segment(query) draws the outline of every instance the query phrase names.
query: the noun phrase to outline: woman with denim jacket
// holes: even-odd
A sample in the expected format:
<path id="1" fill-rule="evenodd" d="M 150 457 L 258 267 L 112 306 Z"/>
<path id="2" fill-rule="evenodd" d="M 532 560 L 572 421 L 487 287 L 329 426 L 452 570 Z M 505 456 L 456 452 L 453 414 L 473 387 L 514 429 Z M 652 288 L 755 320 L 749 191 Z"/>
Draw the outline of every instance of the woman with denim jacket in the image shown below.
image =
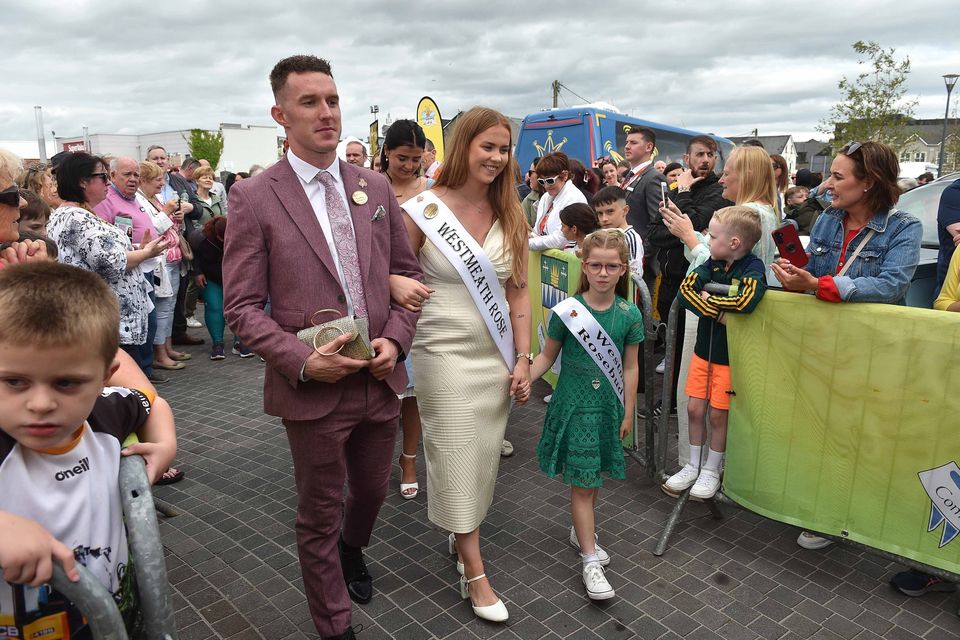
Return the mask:
<path id="1" fill-rule="evenodd" d="M 902 305 L 918 262 L 923 227 L 917 217 L 893 208 L 900 194 L 897 182 L 899 166 L 896 154 L 884 144 L 873 142 L 852 142 L 844 146 L 832 163 L 830 175 L 822 186 L 832 192 L 832 205 L 821 214 L 812 228 L 808 248 L 809 262 L 806 269 L 801 269 L 782 258 L 772 265 L 773 272 L 787 290 L 813 291 L 819 299 L 831 302 L 872 302 Z M 832 544 L 829 539 L 804 531 L 797 540 L 800 546 L 809 549 L 820 549 Z"/>
<path id="2" fill-rule="evenodd" d="M 884 144 L 873 142 L 852 142 L 843 147 L 833 162 L 830 175 L 823 185 L 832 192 L 832 206 L 824 211 L 812 228 L 808 248 L 810 261 L 804 270 L 781 258 L 771 268 L 786 290 L 812 291 L 822 300 L 833 302 L 875 302 L 902 305 L 918 262 L 922 232 L 921 221 L 908 213 L 893 208 L 899 197 L 897 178 L 899 167 L 896 154 Z"/>

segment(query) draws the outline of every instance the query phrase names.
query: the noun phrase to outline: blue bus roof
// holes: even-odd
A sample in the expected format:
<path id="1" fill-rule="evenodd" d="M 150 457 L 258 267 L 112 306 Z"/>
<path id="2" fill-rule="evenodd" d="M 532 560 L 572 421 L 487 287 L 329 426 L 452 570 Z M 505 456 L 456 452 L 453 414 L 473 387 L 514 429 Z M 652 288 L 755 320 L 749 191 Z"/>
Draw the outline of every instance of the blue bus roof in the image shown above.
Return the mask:
<path id="1" fill-rule="evenodd" d="M 615 117 L 620 120 L 641 126 L 645 126 L 677 133 L 690 137 L 703 134 L 704 132 L 692 130 L 634 117 L 627 114 L 596 107 L 583 106 L 581 107 L 559 108 L 528 114 L 523 121 L 527 123 L 537 123 L 574 118 L 601 113 L 609 117 Z M 710 137 L 727 141 L 724 137 L 709 132 Z"/>

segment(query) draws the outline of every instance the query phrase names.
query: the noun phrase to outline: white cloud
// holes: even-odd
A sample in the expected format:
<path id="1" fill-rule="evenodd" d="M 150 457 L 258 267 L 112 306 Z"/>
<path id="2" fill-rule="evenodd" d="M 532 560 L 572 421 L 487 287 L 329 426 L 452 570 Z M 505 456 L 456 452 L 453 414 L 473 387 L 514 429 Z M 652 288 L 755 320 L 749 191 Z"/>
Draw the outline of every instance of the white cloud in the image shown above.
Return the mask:
<path id="1" fill-rule="evenodd" d="M 946 96 L 940 75 L 960 71 L 960 48 L 956 45 L 955 24 L 944 2 L 814 2 L 788 5 L 746 0 L 719 3 L 553 2 L 535 4 L 473 1 L 380 3 L 367 0 L 338 4 L 292 0 L 283 5 L 247 0 L 225 3 L 202 0 L 145 5 L 127 0 L 36 0 L 5 9 L 6 35 L 6 90 L 0 100 L 0 139 L 35 137 L 33 105 L 43 105 L 46 129 L 77 136 L 85 124 L 93 132 L 149 132 L 195 127 L 215 128 L 218 123 L 269 124 L 270 94 L 267 77 L 276 60 L 295 53 L 312 53 L 330 59 L 343 101 L 345 135 L 366 134 L 372 103 L 393 117 L 411 116 L 421 95 L 433 96 L 446 118 L 475 104 L 485 104 L 517 117 L 550 106 L 550 83 L 556 78 L 588 100 L 603 100 L 650 119 L 728 135 L 744 134 L 757 127 L 763 134 L 792 133 L 805 140 L 838 98 L 837 80 L 858 71 L 851 42 L 870 38 L 911 57 L 910 93 L 919 96 L 918 116 L 941 117 Z M 581 101 L 564 91 L 561 104 Z"/>

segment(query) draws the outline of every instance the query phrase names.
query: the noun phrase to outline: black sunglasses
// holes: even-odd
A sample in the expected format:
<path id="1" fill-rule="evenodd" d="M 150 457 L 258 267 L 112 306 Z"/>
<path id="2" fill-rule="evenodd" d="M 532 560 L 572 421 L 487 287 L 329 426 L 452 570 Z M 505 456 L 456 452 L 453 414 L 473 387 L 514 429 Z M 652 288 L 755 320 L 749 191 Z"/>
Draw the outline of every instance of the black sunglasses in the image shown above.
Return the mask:
<path id="1" fill-rule="evenodd" d="M 14 185 L 0 192 L 0 204 L 11 206 L 19 208 L 20 200 L 19 188 L 15 185 Z"/>
<path id="2" fill-rule="evenodd" d="M 90 178 L 100 178 L 106 184 L 109 180 L 109 175 L 105 172 L 97 172 L 90 174 Z"/>

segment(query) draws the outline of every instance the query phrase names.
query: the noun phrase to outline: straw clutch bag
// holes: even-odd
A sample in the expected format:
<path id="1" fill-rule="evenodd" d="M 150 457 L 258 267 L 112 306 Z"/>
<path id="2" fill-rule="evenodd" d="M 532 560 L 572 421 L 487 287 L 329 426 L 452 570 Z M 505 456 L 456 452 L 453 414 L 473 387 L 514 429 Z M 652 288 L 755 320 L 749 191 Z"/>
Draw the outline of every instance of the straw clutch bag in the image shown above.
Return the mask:
<path id="1" fill-rule="evenodd" d="M 368 322 L 367 318 L 361 318 L 350 316 L 343 316 L 302 330 L 297 333 L 297 338 L 323 355 L 332 355 L 336 353 L 351 358 L 361 360 L 371 360 L 374 356 L 374 350 L 370 342 Z M 342 345 L 340 349 L 334 352 L 324 352 L 321 347 L 340 336 L 346 334 L 351 334 L 355 336 L 353 340 Z M 336 310 L 330 309 L 325 309 L 315 313 L 311 320 L 315 322 L 318 315 L 328 313 L 337 314 Z"/>

